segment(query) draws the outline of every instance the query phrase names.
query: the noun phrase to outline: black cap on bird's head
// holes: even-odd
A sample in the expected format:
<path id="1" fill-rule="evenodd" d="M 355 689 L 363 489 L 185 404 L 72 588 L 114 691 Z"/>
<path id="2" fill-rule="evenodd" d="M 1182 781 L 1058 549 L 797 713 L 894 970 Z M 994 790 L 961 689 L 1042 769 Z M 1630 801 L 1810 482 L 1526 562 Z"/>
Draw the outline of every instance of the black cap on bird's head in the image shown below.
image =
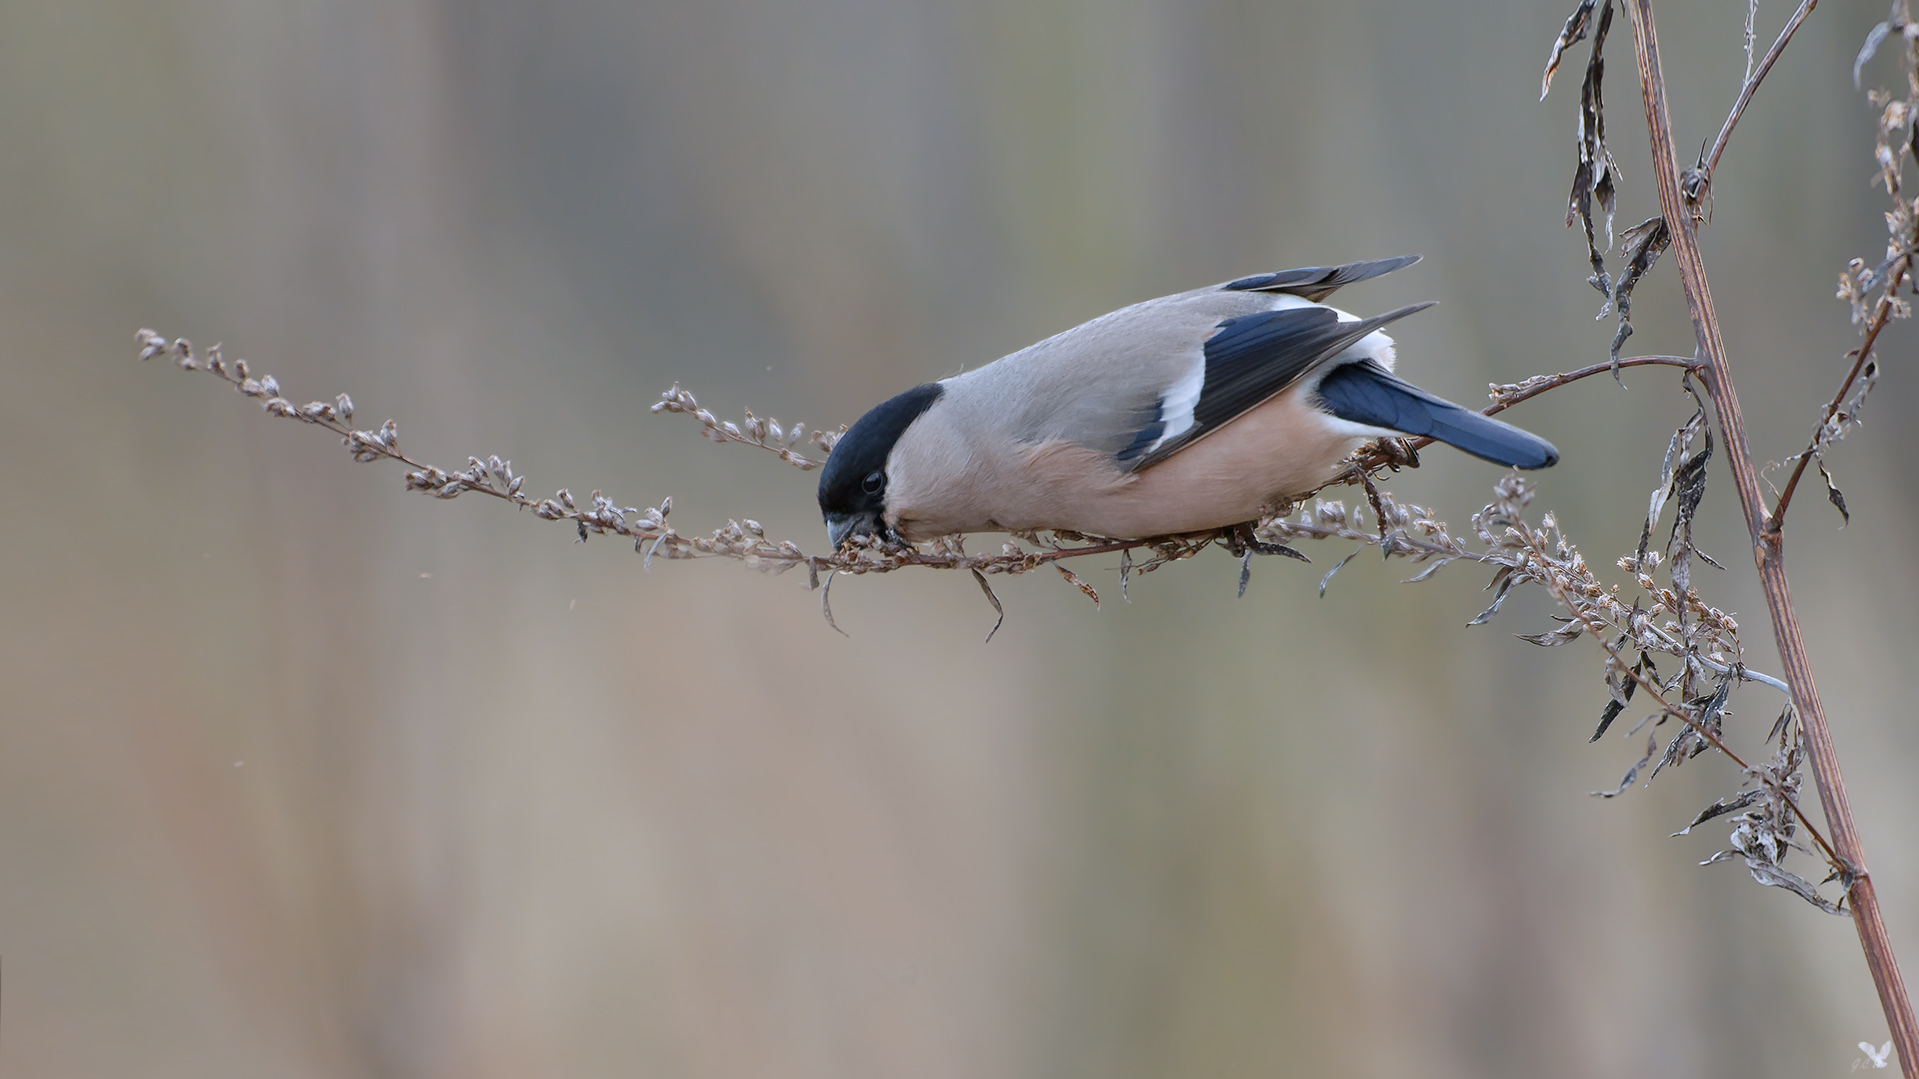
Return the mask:
<path id="1" fill-rule="evenodd" d="M 817 497 L 834 549 L 852 535 L 891 534 L 884 520 L 887 481 L 886 464 L 894 446 L 903 433 L 944 391 L 939 383 L 927 383 L 896 396 L 870 410 L 840 437 L 823 467 Z"/>

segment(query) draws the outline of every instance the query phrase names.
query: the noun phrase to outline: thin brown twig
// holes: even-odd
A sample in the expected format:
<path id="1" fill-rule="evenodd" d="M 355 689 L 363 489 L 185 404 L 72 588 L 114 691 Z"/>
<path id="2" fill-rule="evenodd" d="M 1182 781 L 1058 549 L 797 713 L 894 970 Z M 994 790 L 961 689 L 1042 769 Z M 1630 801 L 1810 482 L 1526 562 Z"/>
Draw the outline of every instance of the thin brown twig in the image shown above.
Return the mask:
<path id="1" fill-rule="evenodd" d="M 1803 0 L 1774 43 L 1743 84 L 1740 93 L 1704 161 L 1703 169 L 1708 179 L 1716 168 L 1734 129 L 1755 92 L 1796 32 L 1817 4 L 1818 0 Z"/>
<path id="2" fill-rule="evenodd" d="M 1853 921 L 1907 1079 L 1919 1079 L 1919 1031 L 1854 824 L 1827 719 L 1814 682 L 1807 650 L 1785 574 L 1780 536 L 1766 533 L 1768 516 L 1691 217 L 1687 209 L 1667 106 L 1651 0 L 1624 0 L 1634 27 L 1636 57 L 1661 206 L 1670 229 L 1700 356 L 1710 367 L 1702 374 L 1718 418 L 1780 653 L 1835 849 L 1850 874 L 1845 883 L 1852 900 Z"/>
<path id="3" fill-rule="evenodd" d="M 1490 416 L 1507 408 L 1556 388 L 1596 375 L 1610 373 L 1617 368 L 1652 365 L 1671 366 L 1697 372 L 1701 366 L 1696 359 L 1672 356 L 1640 356 L 1594 364 L 1573 371 L 1551 376 L 1539 376 L 1517 384 L 1496 387 L 1494 391 L 1495 403 L 1481 413 Z"/>
<path id="4" fill-rule="evenodd" d="M 1837 414 L 1872 356 L 1872 349 L 1880 332 L 1891 322 L 1895 306 L 1893 295 L 1905 281 L 1910 260 L 1909 255 L 1897 262 L 1877 305 L 1860 347 L 1852 353 L 1854 360 L 1834 397 L 1824 411 L 1821 423 L 1799 458 L 1787 483 L 1779 495 L 1774 508 L 1767 518 L 1765 532 L 1776 543 L 1783 525 L 1783 518 L 1803 473 L 1820 448 L 1821 435 Z"/>

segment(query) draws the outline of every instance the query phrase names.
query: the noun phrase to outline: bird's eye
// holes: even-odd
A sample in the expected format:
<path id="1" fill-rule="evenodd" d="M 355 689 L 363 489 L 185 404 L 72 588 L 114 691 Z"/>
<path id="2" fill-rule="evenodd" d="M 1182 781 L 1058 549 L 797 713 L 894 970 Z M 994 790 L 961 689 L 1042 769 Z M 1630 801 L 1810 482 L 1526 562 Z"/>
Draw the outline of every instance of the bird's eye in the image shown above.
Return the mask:
<path id="1" fill-rule="evenodd" d="M 865 477 L 862 483 L 862 490 L 869 495 L 877 495 L 884 488 L 886 480 L 885 474 L 881 471 L 874 471 Z"/>

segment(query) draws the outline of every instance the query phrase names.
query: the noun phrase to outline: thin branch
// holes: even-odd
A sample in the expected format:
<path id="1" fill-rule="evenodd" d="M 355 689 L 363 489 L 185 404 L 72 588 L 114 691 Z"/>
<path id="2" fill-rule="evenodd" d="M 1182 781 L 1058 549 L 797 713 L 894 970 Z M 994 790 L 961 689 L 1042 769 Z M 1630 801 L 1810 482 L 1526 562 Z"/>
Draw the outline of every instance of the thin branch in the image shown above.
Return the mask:
<path id="1" fill-rule="evenodd" d="M 699 405 L 693 395 L 675 383 L 651 408 L 653 413 L 669 412 L 694 416 L 702 425 L 706 436 L 717 443 L 728 441 L 757 446 L 775 453 L 783 461 L 805 471 L 819 468 L 822 463 L 795 452 L 791 447 L 807 439 L 805 426 L 799 423 L 784 431 L 776 419 L 756 417 L 750 408 L 745 410 L 743 425 L 721 420 Z M 812 432 L 810 441 L 828 453 L 846 427 L 842 426 L 836 433 L 820 430 Z"/>
<path id="2" fill-rule="evenodd" d="M 1722 125 L 1709 153 L 1705 156 L 1703 170 L 1708 179 L 1716 168 L 1734 129 L 1759 86 L 1801 25 L 1817 4 L 1818 0 L 1803 0 L 1777 39 L 1745 81 L 1730 113 Z"/>
<path id="3" fill-rule="evenodd" d="M 1853 354 L 1854 360 L 1834 397 L 1823 413 L 1822 420 L 1799 459 L 1786 485 L 1780 493 L 1774 509 L 1767 518 L 1765 531 L 1774 543 L 1778 543 L 1784 516 L 1802 475 L 1821 447 L 1822 435 L 1828 428 L 1853 389 L 1866 365 L 1871 361 L 1873 347 L 1879 334 L 1893 319 L 1897 306 L 1893 296 L 1907 278 L 1911 260 L 1909 253 L 1895 262 L 1883 293 L 1877 304 L 1861 345 Z"/>
<path id="4" fill-rule="evenodd" d="M 1554 376 L 1537 376 L 1516 384 L 1494 385 L 1492 389 L 1493 405 L 1481 413 L 1490 416 L 1514 405 L 1570 383 L 1600 374 L 1612 373 L 1615 369 L 1651 365 L 1671 366 L 1697 372 L 1701 365 L 1696 359 L 1672 356 L 1640 356 L 1599 363 Z"/>
<path id="5" fill-rule="evenodd" d="M 1919 1079 L 1919 1030 L 1891 944 L 1853 820 L 1823 706 L 1819 699 L 1783 564 L 1783 546 L 1777 534 L 1768 535 L 1763 496 L 1691 218 L 1686 205 L 1666 101 L 1651 0 L 1625 0 L 1634 30 L 1636 56 L 1661 206 L 1668 223 L 1700 355 L 1709 366 L 1703 377 L 1716 412 L 1740 499 L 1787 680 L 1791 687 L 1834 848 L 1851 874 L 1845 882 L 1852 901 L 1854 923 L 1907 1079 Z"/>

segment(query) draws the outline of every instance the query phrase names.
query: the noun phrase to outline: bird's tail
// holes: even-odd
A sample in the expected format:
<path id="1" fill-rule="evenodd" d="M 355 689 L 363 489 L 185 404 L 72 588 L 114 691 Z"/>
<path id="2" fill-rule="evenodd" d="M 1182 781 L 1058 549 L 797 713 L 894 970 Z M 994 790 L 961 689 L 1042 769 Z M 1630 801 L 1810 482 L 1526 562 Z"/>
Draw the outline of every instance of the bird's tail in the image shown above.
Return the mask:
<path id="1" fill-rule="evenodd" d="M 1370 361 L 1339 365 L 1319 383 L 1318 395 L 1331 413 L 1349 421 L 1439 440 L 1480 458 L 1525 470 L 1550 467 L 1558 461 L 1558 452 L 1550 443 L 1522 429 L 1454 404 L 1397 378 Z"/>

